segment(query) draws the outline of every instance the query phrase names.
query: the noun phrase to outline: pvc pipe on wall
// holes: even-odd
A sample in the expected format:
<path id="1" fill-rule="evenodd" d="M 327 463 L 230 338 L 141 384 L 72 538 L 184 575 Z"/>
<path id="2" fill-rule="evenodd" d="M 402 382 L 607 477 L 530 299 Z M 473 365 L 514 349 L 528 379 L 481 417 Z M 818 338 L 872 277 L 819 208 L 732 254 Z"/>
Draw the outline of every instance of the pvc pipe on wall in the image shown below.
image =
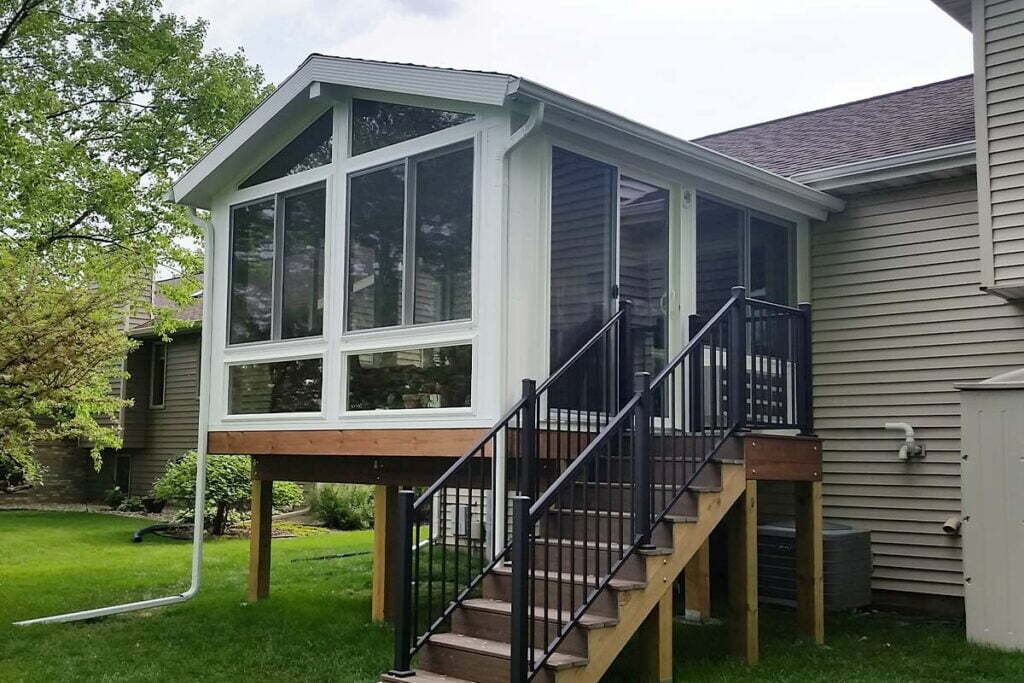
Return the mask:
<path id="1" fill-rule="evenodd" d="M 214 252 L 214 237 L 212 227 L 209 222 L 201 219 L 191 207 L 189 211 L 193 221 L 203 229 L 205 236 L 204 276 L 203 293 L 204 302 L 201 341 L 201 365 L 199 401 L 199 416 L 193 545 L 190 587 L 185 591 L 176 595 L 14 622 L 18 626 L 79 621 L 185 602 L 195 596 L 200 589 L 203 545 L 205 506 L 208 415 L 210 369 L 211 319 L 213 306 L 209 305 L 209 296 L 213 292 Z"/>

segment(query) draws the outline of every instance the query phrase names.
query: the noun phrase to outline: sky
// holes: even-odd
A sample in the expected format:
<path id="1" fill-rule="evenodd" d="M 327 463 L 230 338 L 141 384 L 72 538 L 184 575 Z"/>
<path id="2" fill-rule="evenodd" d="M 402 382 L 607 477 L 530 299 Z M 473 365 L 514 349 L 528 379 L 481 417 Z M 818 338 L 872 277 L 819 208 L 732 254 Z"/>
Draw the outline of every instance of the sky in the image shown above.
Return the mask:
<path id="1" fill-rule="evenodd" d="M 167 10 L 209 22 L 207 47 L 233 51 L 240 48 L 278 84 L 311 53 L 503 72 L 521 76 L 677 136 L 690 138 L 966 74 L 972 71 L 970 34 L 928 0 L 590 0 L 166 0 Z"/>

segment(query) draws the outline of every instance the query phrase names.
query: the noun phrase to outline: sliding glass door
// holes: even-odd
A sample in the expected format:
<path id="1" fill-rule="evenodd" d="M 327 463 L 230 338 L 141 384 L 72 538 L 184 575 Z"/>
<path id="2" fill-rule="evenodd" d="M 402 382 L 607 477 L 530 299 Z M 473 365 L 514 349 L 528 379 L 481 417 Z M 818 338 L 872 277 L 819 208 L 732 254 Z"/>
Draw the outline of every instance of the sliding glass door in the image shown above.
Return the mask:
<path id="1" fill-rule="evenodd" d="M 669 190 L 619 174 L 616 167 L 555 147 L 552 160 L 550 348 L 550 371 L 555 371 L 581 348 L 618 309 L 620 298 L 632 302 L 629 332 L 633 357 L 630 362 L 634 370 L 658 371 L 667 359 L 667 337 L 669 254 Z M 614 342 L 601 343 L 579 361 L 575 372 L 552 391 L 551 402 L 561 408 L 605 411 L 614 408 L 620 391 L 614 361 L 619 351 Z"/>

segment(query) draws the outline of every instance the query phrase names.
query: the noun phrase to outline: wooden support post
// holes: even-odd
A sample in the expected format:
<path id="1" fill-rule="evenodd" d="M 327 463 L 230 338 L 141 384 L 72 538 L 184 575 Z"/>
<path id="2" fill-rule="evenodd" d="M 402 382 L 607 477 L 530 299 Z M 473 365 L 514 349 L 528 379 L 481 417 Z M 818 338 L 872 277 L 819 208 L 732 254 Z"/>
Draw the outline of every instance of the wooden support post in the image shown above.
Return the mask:
<path id="1" fill-rule="evenodd" d="M 710 539 L 706 539 L 687 564 L 684 573 L 685 615 L 688 620 L 695 621 L 706 621 L 711 615 L 710 560 Z"/>
<path id="2" fill-rule="evenodd" d="M 729 627 L 733 654 L 749 664 L 755 664 L 759 661 L 757 523 L 757 481 L 747 480 L 745 492 L 736 502 L 729 514 L 728 539 L 729 608 Z"/>
<path id="3" fill-rule="evenodd" d="M 817 644 L 824 644 L 824 606 L 822 482 L 795 482 L 796 551 L 795 555 L 797 583 L 797 612 L 799 631 Z"/>
<path id="4" fill-rule="evenodd" d="M 670 683 L 673 679 L 672 657 L 673 633 L 673 621 L 672 590 L 670 585 L 660 600 L 655 606 L 641 626 L 640 640 L 642 651 L 642 680 L 654 683 Z"/>
<path id="5" fill-rule="evenodd" d="M 393 607 L 394 591 L 391 585 L 394 575 L 395 551 L 393 547 L 397 534 L 396 530 L 397 518 L 398 487 L 393 485 L 377 485 L 375 489 L 374 506 L 374 546 L 372 584 L 372 621 L 381 622 L 392 617 Z"/>
<path id="6" fill-rule="evenodd" d="M 248 585 L 248 602 L 255 602 L 269 596 L 270 580 L 272 497 L 273 481 L 253 479 L 252 485 L 249 574 Z"/>

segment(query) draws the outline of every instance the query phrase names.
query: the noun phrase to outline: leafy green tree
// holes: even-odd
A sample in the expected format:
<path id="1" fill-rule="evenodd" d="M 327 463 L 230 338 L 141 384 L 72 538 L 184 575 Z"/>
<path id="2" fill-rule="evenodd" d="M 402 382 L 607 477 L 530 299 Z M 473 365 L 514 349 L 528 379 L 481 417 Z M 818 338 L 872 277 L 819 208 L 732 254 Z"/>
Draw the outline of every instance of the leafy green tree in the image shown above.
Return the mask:
<path id="1" fill-rule="evenodd" d="M 232 455 L 209 455 L 206 470 L 207 523 L 212 535 L 223 535 L 230 525 L 232 513 L 243 513 L 251 508 L 251 479 L 249 458 Z M 177 461 L 170 463 L 165 473 L 154 483 L 153 497 L 182 505 L 190 518 L 194 505 L 197 455 L 193 450 Z M 303 494 L 300 486 L 292 482 L 275 482 L 273 488 L 273 508 L 283 511 L 292 510 L 303 502 Z"/>
<path id="2" fill-rule="evenodd" d="M 181 284 L 164 293 L 183 305 L 197 287 L 199 231 L 182 208 L 165 200 L 170 183 L 224 134 L 268 92 L 261 72 L 241 55 L 202 50 L 207 25 L 162 12 L 161 0 L 0 0 L 0 271 L 0 451 L 0 475 L 31 480 L 39 476 L 31 445 L 42 438 L 84 438 L 93 444 L 97 464 L 101 448 L 119 445 L 112 419 L 122 404 L 110 397 L 109 386 L 120 377 L 120 361 L 131 345 L 123 336 L 125 316 L 133 306 L 147 306 L 146 288 L 158 264 L 184 274 Z M 157 312 L 160 331 L 169 332 L 175 325 L 173 313 Z"/>

